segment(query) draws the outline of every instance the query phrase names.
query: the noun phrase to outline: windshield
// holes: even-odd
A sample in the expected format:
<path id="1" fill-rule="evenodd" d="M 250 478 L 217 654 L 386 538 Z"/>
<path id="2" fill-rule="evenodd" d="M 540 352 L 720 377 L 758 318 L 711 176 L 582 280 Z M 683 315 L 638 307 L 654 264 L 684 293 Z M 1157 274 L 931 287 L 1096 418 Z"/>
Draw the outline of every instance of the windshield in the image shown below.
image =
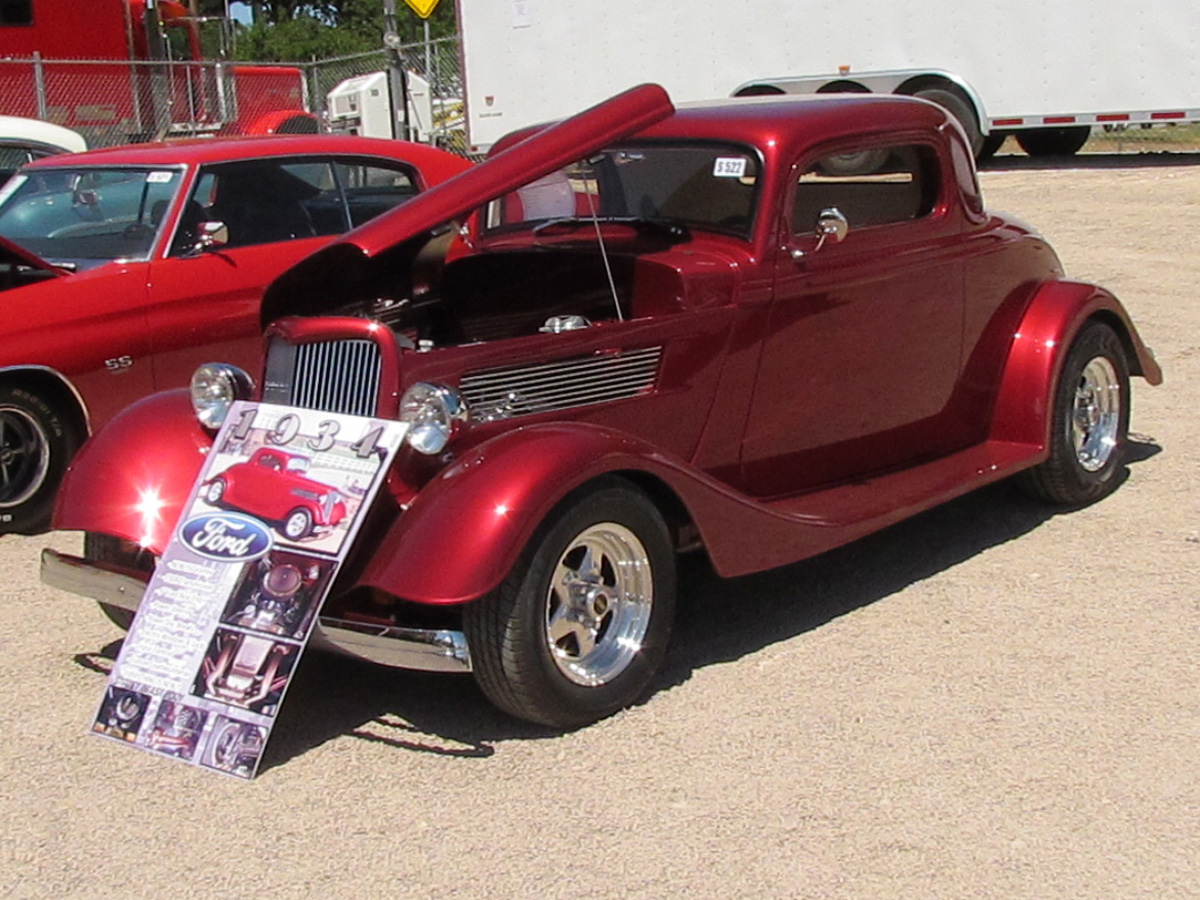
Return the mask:
<path id="1" fill-rule="evenodd" d="M 643 143 L 615 146 L 521 188 L 487 206 L 485 231 L 506 231 L 553 222 L 589 221 L 594 215 L 602 220 L 651 222 L 750 237 L 756 208 L 759 167 L 757 155 L 744 146 L 719 143 Z"/>
<path id="2" fill-rule="evenodd" d="M 174 170 L 69 168 L 32 170 L 15 176 L 0 195 L 0 234 L 47 260 L 86 268 L 116 259 L 147 260 L 182 180 L 182 172 Z"/>

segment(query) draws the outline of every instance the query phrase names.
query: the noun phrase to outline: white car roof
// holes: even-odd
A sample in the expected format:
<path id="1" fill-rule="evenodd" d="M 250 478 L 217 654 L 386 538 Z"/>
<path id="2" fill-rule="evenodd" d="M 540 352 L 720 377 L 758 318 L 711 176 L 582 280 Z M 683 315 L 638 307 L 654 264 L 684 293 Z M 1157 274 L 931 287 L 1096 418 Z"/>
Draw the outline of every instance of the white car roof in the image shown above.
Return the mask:
<path id="1" fill-rule="evenodd" d="M 68 128 L 40 120 L 4 115 L 0 115 L 0 142 L 16 140 L 55 147 L 67 152 L 80 152 L 87 149 L 86 141 L 80 134 Z"/>

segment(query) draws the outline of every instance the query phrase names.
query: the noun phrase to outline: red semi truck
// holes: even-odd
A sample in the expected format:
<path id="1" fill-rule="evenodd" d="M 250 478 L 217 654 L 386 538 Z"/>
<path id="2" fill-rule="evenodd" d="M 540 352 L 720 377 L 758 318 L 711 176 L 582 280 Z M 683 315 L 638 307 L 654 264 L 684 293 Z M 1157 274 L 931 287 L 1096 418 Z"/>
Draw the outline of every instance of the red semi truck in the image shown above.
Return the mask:
<path id="1" fill-rule="evenodd" d="M 316 133 L 317 119 L 308 111 L 302 71 L 294 67 L 233 64 L 203 59 L 199 23 L 184 4 L 170 0 L 89 0 L 85 5 L 51 0 L 0 0 L 0 114 L 39 118 L 83 132 L 91 146 L 149 140 L 170 135 L 219 133 L 223 134 Z"/>

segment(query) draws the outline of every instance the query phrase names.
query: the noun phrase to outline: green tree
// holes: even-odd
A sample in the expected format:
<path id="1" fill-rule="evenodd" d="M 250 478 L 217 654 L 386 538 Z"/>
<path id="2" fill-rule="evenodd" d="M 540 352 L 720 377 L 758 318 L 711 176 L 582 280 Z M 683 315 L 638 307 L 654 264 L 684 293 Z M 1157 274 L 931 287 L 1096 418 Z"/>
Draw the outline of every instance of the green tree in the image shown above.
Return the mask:
<path id="1" fill-rule="evenodd" d="M 236 27 L 233 55 L 242 60 L 275 61 L 307 61 L 381 49 L 383 45 L 384 21 L 383 0 L 325 0 L 321 2 L 300 2 L 296 0 L 252 0 L 253 20 L 252 25 Z M 402 43 L 415 43 L 424 39 L 423 21 L 401 0 L 397 0 L 396 27 Z M 431 36 L 435 38 L 450 36 L 456 32 L 453 2 L 441 2 L 429 20 Z M 200 0 L 201 12 L 214 4 L 223 8 L 223 0 Z"/>

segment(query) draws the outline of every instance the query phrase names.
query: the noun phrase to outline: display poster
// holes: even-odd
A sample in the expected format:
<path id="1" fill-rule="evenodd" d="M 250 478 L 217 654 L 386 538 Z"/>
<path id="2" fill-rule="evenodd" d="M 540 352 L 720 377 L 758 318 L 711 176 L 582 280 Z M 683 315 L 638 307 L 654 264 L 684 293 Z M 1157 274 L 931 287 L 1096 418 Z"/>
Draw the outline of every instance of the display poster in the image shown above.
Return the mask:
<path id="1" fill-rule="evenodd" d="M 96 734 L 238 777 L 253 779 L 288 686 L 324 600 L 408 427 L 398 422 L 259 403 L 236 403 L 215 441 L 169 543 L 155 571 L 111 673 L 92 731 Z"/>

